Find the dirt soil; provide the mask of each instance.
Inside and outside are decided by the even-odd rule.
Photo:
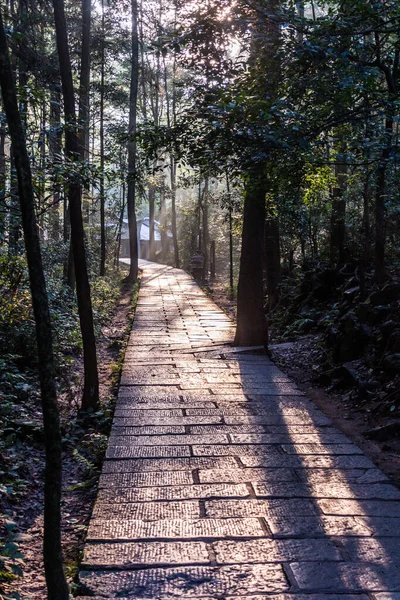
[[[400,432],[396,431],[386,435],[384,440],[380,441],[367,439],[368,432],[372,429],[378,427],[383,427],[391,422],[390,415],[379,413],[379,399],[387,393],[382,389],[376,390],[373,400],[362,401],[350,390],[335,391],[317,384],[319,368],[323,349],[323,342],[321,334],[310,334],[299,337],[291,342],[280,343],[278,338],[272,335],[272,341],[270,345],[271,357],[276,364],[295,381],[298,386],[319,406],[324,413],[331,418],[335,425],[360,447],[382,471],[390,477],[396,485],[400,485]],[[226,293],[226,284],[215,281],[204,288],[209,295],[231,318],[236,319],[236,301],[228,299]],[[365,370],[365,365],[360,361],[358,372]]]
[[[71,391],[68,398],[60,398],[61,418],[63,431],[64,451],[62,518],[62,537],[65,566],[69,583],[74,587],[73,581],[78,571],[87,528],[97,493],[97,485],[102,460],[106,449],[107,437],[118,388],[118,371],[115,366],[120,358],[121,349],[125,348],[132,311],[132,286],[125,286],[122,290],[120,301],[115,313],[109,325],[103,329],[98,348],[100,387],[100,395],[103,412],[100,425],[97,423],[83,429],[76,418],[76,408],[81,394],[83,373],[82,359],[78,359],[71,367],[77,375],[73,388],[74,402],[71,403]],[[46,600],[46,593],[42,555],[43,519],[43,489],[44,457],[41,443],[35,447],[23,445],[15,451],[25,454],[25,467],[22,475],[27,484],[14,508],[9,506],[4,511],[17,525],[9,533],[18,545],[18,549],[21,555],[23,577],[0,584],[0,597],[30,600]],[[91,462],[90,469],[86,460]]]

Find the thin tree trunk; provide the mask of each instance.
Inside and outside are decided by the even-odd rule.
[[[392,145],[393,127],[393,117],[389,116],[386,120],[385,124],[386,142],[378,165],[376,177],[375,206],[375,278],[378,283],[383,283],[386,277],[385,266],[386,225],[386,197],[385,193],[386,181],[386,173]]]
[[[19,241],[21,234],[21,218],[19,201],[18,196],[18,187],[13,148],[11,143],[10,150],[10,205],[9,212],[8,235],[8,254],[11,256],[17,254]]]
[[[237,326],[234,344],[238,346],[249,346],[262,345],[266,347],[268,343],[268,332],[263,303],[263,270],[262,251],[264,244],[265,203],[266,189],[262,182],[257,180],[257,174],[255,174],[247,188],[245,196],[243,221],[242,244],[237,302]]]
[[[233,223],[232,214],[233,210],[231,194],[230,189],[230,183],[228,175],[226,175],[227,190],[228,196],[228,210],[229,232],[229,271],[230,293],[230,298],[233,299],[234,295],[234,288],[233,265]]]
[[[2,17],[0,12],[0,80],[4,105],[12,141],[18,180],[19,196],[27,257],[34,315],[36,324],[36,334],[38,350],[46,461],[45,474],[44,538],[43,543],[44,566],[49,600],[69,600],[69,591],[63,570],[61,541],[61,515],[60,504],[61,500],[62,468],[61,456],[62,444],[56,391],[51,322],[41,256],[40,244],[35,215],[33,188],[29,158],[27,151],[23,127],[18,108],[15,86]]]
[[[81,189],[80,184],[71,178],[68,185],[68,192],[71,228],[71,237],[74,259],[79,314],[82,337],[84,358],[84,387],[82,405],[82,410],[95,410],[99,402],[99,386],[97,366],[96,346],[89,280],[88,275],[82,216],[81,195]],[[76,124],[74,92],[70,59],[69,54],[67,32],[63,0],[53,0],[57,43],[64,101],[65,119],[67,125],[65,146],[67,155],[71,160],[77,160],[80,155]]]
[[[210,246],[209,226],[208,215],[208,203],[209,185],[209,181],[208,176],[205,180],[202,203],[202,226],[204,262],[204,280],[208,277],[209,256]]]
[[[343,196],[345,191],[346,183],[347,166],[343,159],[335,164],[335,172],[337,184],[332,191],[331,233],[330,242],[330,260],[332,264],[343,265],[345,261],[345,248],[346,228],[345,224],[346,210],[346,202]]]
[[[129,131],[130,141],[128,147],[128,188],[127,199],[129,234],[130,256],[130,269],[128,277],[129,281],[134,282],[137,280],[138,272],[138,245],[137,232],[136,209],[136,141],[134,137],[136,133],[137,119],[138,74],[139,68],[139,51],[138,28],[138,9],[137,0],[131,0],[132,36],[131,42],[132,46],[131,71],[130,94]]]
[[[176,268],[180,268],[180,262],[178,241],[177,232],[176,204],[176,163],[173,156],[171,154],[170,159],[171,181],[171,226],[173,239],[174,253],[174,264]]]
[[[5,201],[6,193],[6,176],[7,172],[6,167],[5,142],[6,132],[3,123],[0,123],[0,246],[2,246],[4,242],[6,229],[6,205]]]
[[[362,228],[364,237],[362,253],[360,260],[359,272],[360,274],[360,296],[361,300],[365,300],[367,296],[366,271],[370,261],[371,232],[370,229],[370,211],[369,207],[370,199],[370,174],[368,170],[365,178],[363,193],[363,224]]]
[[[150,183],[148,191],[149,205],[149,261],[155,261],[155,200],[155,192],[156,192],[154,184]]]
[[[60,93],[58,87],[51,88],[50,107],[50,124],[49,147],[50,155],[53,163],[60,164],[62,148],[61,119],[61,102]],[[55,241],[59,241],[60,237],[60,202],[61,196],[59,183],[54,182],[52,192],[52,201],[53,205],[49,213],[49,230],[50,238]]]
[[[79,93],[79,110],[78,114],[79,126],[79,141],[80,157],[83,162],[88,160],[89,154],[88,142],[89,138],[89,127],[90,117],[89,102],[90,80],[90,50],[91,28],[91,0],[82,0],[82,34],[81,57]]]
[[[101,53],[101,71],[100,94],[100,275],[105,276],[106,260],[106,240],[105,217],[105,198],[104,175],[104,168],[105,164],[104,155],[104,95],[105,73],[105,23],[104,0],[101,1],[102,18],[102,30]]]

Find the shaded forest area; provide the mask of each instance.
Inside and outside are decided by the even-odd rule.
[[[297,3],[284,0],[226,0],[184,3],[179,0],[95,0],[2,0],[0,4],[0,78],[2,89],[0,124],[0,483],[1,536],[0,581],[6,598],[19,598],[19,578],[26,568],[21,550],[26,523],[21,515],[36,484],[42,486],[46,447],[44,538],[44,565],[49,598],[69,598],[61,560],[60,509],[62,458],[73,486],[94,485],[110,421],[113,394],[106,385],[110,372],[118,374],[131,302],[137,292],[138,256],[193,271],[214,299],[237,316],[236,345],[267,347],[269,336],[273,357],[309,385],[326,389],[349,416],[361,410],[367,438],[381,440],[391,456],[398,461],[400,354],[400,291],[398,234],[400,229],[399,119],[400,17],[397,1],[355,0]],[[121,271],[119,257],[131,258],[129,272]],[[72,582],[77,568],[77,551],[67,578]],[[144,221],[149,234],[141,234]]]

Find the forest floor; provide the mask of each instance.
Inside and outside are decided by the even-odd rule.
[[[272,360],[288,375],[293,379],[302,391],[314,401],[332,420],[336,426],[340,429],[366,453],[381,470],[393,480],[396,485],[400,486],[400,433],[398,429],[386,431],[386,426],[392,422],[390,413],[375,410],[376,400],[386,395],[384,384],[377,390],[372,398],[362,400],[350,389],[336,391],[331,389],[331,382],[324,386],[318,384],[323,354],[321,350],[323,343],[323,336],[318,332],[295,336],[289,342],[282,338],[282,333],[270,328],[270,348]],[[230,300],[226,293],[226,284],[217,280],[205,288],[206,293],[232,318],[236,319],[236,300]],[[385,430],[384,439],[372,440],[368,439],[371,430]],[[363,360],[358,360],[355,366],[359,373],[365,372],[368,368]]]
[[[78,419],[77,410],[82,388],[83,374],[83,358],[77,358],[70,367],[75,376],[71,380],[71,388],[68,397],[59,397],[60,403],[64,450],[63,463],[62,535],[64,558],[68,581],[72,583],[78,571],[85,537],[94,502],[97,494],[97,485],[104,456],[118,387],[119,376],[134,310],[132,285],[121,287],[121,296],[113,316],[108,325],[103,327],[98,346],[101,410],[84,425]],[[1,509],[0,525],[3,525],[3,540],[10,549],[9,558],[3,566],[0,582],[0,599],[46,600],[46,591],[42,558],[43,520],[43,497],[44,455],[40,439],[35,445],[30,438],[28,443],[18,443],[8,461],[20,464],[21,492]]]

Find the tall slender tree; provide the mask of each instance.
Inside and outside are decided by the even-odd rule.
[[[35,214],[34,197],[30,164],[21,117],[19,111],[13,74],[7,44],[2,15],[0,10],[0,79],[3,101],[12,142],[18,182],[18,189],[28,266],[33,308],[36,326],[36,336],[38,350],[46,461],[45,473],[44,508],[44,531],[43,550],[45,573],[49,600],[69,600],[69,591],[63,569],[61,540],[61,512],[60,507],[62,483],[62,464],[61,459],[62,443],[56,390],[51,321],[45,280],[42,263],[39,237]]]
[[[82,215],[81,194],[81,183],[75,176],[71,176],[68,183],[68,194],[71,230],[71,238],[74,260],[80,325],[82,336],[84,359],[84,387],[82,405],[82,410],[94,410],[99,404],[99,386],[93,316],[89,279],[88,275]],[[68,159],[72,161],[78,160],[80,155],[75,110],[75,99],[68,43],[66,20],[63,0],[53,0],[57,43],[63,94],[66,127],[65,138],[65,146]]]
[[[137,0],[131,0],[131,20],[132,24],[131,41],[131,68],[129,124],[128,163],[128,180],[127,201],[130,253],[130,269],[128,277],[129,281],[135,282],[138,275],[138,245],[137,232],[136,209],[136,158],[137,146],[135,138],[137,123],[137,108],[138,86],[139,64],[139,48],[138,25],[138,7]]]

